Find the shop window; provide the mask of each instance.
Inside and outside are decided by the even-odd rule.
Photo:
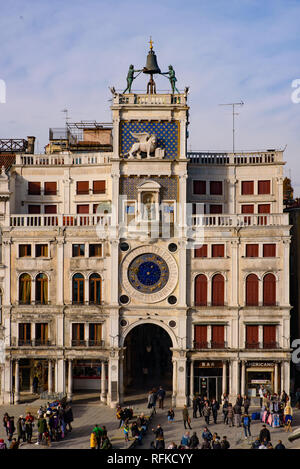
[[[212,337],[212,341],[211,348],[223,348],[225,347],[224,334],[224,325],[212,325],[211,328]]]
[[[40,195],[41,193],[41,183],[39,182],[28,182],[28,194],[31,195]]]
[[[48,278],[45,274],[41,273],[36,276],[36,303],[41,304],[47,304],[48,302]]]
[[[84,278],[82,274],[77,273],[73,276],[72,283],[72,294],[73,304],[83,304],[84,302]]]
[[[276,279],[274,275],[270,273],[266,275],[265,275],[263,279],[263,305],[266,306],[275,306],[276,304]]]
[[[207,258],[207,245],[205,244],[198,248],[195,248],[194,252],[195,258]]]
[[[269,180],[260,180],[262,181],[258,181],[258,194],[270,194],[271,190],[270,182],[272,182]]]
[[[93,181],[93,194],[104,194],[106,189],[106,182],[102,180],[103,181],[98,180],[100,181]]]
[[[26,345],[31,345],[31,323],[19,323],[18,340],[18,344],[19,346]]]
[[[99,274],[95,273],[90,275],[89,280],[89,300],[91,304],[101,304],[101,292],[102,280]]]
[[[84,257],[85,253],[85,245],[83,244],[73,244],[72,247],[72,257]]]
[[[213,258],[218,257],[224,257],[224,244],[213,244],[212,247],[212,256]]]
[[[224,306],[224,279],[223,275],[219,274],[217,274],[213,276],[212,281],[212,306]]]
[[[206,193],[206,181],[200,180],[194,180],[193,183],[193,193],[196,195],[205,195]]]
[[[246,257],[258,257],[259,255],[259,245],[257,244],[247,244],[246,247]]]
[[[249,306],[258,306],[259,296],[259,280],[258,278],[255,274],[251,274],[247,276],[246,281],[246,305]]]
[[[259,329],[258,325],[246,325],[246,348],[248,349],[255,348],[255,349],[259,348]]]
[[[84,323],[73,323],[72,326],[72,346],[81,346],[85,345],[84,327]]]
[[[263,247],[263,257],[276,257],[276,244],[264,244]]]
[[[194,328],[194,348],[197,349],[207,348],[208,347],[207,338],[207,325],[195,325]]]
[[[31,257],[31,244],[20,244],[19,247],[19,257]]]
[[[89,324],[89,346],[101,346],[103,342],[102,341],[102,324],[97,323],[95,324],[91,323],[93,324]]]
[[[242,181],[242,185],[241,186],[242,190],[241,191],[242,195],[253,195],[254,193],[254,181]]]
[[[31,278],[29,274],[25,273],[20,276],[19,281],[19,300],[20,304],[30,304],[31,302]]]
[[[89,194],[89,181],[78,181],[77,184],[77,195],[85,195]]]
[[[57,183],[55,182],[45,182],[44,189],[44,195],[56,195],[57,193]]]
[[[210,194],[213,195],[222,195],[223,191],[222,190],[222,181],[210,181]]]
[[[89,247],[89,257],[102,257],[102,244],[90,244]]]
[[[195,296],[194,300],[195,302],[195,306],[207,306],[207,279],[205,275],[201,274],[196,276],[195,281]]]
[[[37,244],[35,247],[35,256],[38,257],[48,257],[48,244]]]

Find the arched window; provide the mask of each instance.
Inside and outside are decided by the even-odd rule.
[[[48,278],[45,274],[41,273],[36,276],[36,303],[43,304],[47,304],[48,302]]]
[[[275,306],[276,304],[276,279],[274,275],[270,273],[266,275],[265,274],[263,281],[263,305],[266,306]]]
[[[207,306],[207,279],[205,275],[201,274],[195,278],[195,293],[194,298],[195,302],[195,306]]]
[[[73,304],[83,304],[84,302],[84,278],[82,274],[78,273],[74,274],[73,278],[72,287],[72,292]]]
[[[29,274],[25,273],[20,276],[19,281],[19,300],[20,304],[30,304],[31,302],[31,278]]]
[[[99,274],[95,273],[89,277],[89,302],[93,304],[101,304],[101,298],[102,300],[101,291],[101,286],[102,280]]]
[[[212,306],[224,306],[224,279],[223,275],[219,274],[217,274],[213,276],[212,281]]]
[[[246,305],[249,306],[258,306],[259,294],[259,280],[258,278],[255,274],[251,274],[247,276],[246,281]]]

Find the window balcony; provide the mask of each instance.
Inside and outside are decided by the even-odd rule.
[[[103,340],[88,340],[72,339],[72,347],[99,347],[104,348],[105,346],[105,341]]]
[[[224,349],[228,348],[228,346],[227,342],[223,341],[216,342],[214,341],[202,342],[198,342],[194,341],[194,349],[198,350],[207,349]]]
[[[40,339],[12,339],[11,344],[12,342],[12,346],[16,346],[16,344],[20,347],[47,347],[55,345],[50,340]]]
[[[246,349],[257,349],[264,350],[273,349],[277,349],[281,348],[279,344],[279,343],[274,341],[274,342],[263,343],[259,342],[246,343],[245,346]]]

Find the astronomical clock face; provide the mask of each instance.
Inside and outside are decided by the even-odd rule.
[[[134,249],[126,255],[121,266],[121,276],[123,286],[129,296],[136,301],[143,303],[156,303],[164,300],[175,290],[178,280],[178,269],[176,261],[170,252],[155,246],[142,246]]]
[[[149,294],[156,293],[164,288],[169,278],[169,271],[168,266],[164,259],[158,255],[153,253],[147,253],[138,256],[130,263],[128,270],[128,278],[131,285],[139,292]]]

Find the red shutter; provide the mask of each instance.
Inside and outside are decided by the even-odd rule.
[[[248,213],[253,214],[254,212],[254,205],[242,205],[242,213],[245,214],[243,213]]]
[[[89,194],[89,182],[87,181],[78,181],[77,184],[77,194],[81,195],[88,194]]]
[[[39,214],[41,213],[41,209],[40,205],[29,205],[28,208],[28,214]]]
[[[57,212],[57,206],[55,205],[45,205],[44,208],[44,213],[47,214],[56,214]]]
[[[206,306],[207,304],[207,279],[205,275],[201,274],[196,277],[195,282],[195,305],[198,306]]]
[[[257,325],[247,325],[246,328],[246,348],[258,348],[259,336],[259,329]]]
[[[222,244],[214,244],[216,245],[212,245],[212,257],[224,257],[224,245]]]
[[[255,274],[251,274],[247,276],[246,281],[246,305],[249,306],[258,306],[259,285],[259,281],[257,276]]]
[[[250,195],[254,194],[254,181],[242,181],[242,195]]]
[[[224,306],[224,277],[220,274],[215,274],[212,280],[212,305],[215,306]]]
[[[195,348],[207,348],[207,326],[205,325],[195,325],[194,328],[194,340]]]
[[[222,195],[222,181],[210,181],[210,194],[213,195]]]
[[[106,186],[105,181],[101,180],[103,181],[97,180],[99,181],[93,181],[93,193],[96,194],[101,194],[105,193]]]
[[[224,326],[222,325],[213,325],[212,328],[212,348],[224,347]]]
[[[195,248],[195,257],[202,258],[206,258],[207,256],[207,245],[205,244],[198,248]]]
[[[275,306],[276,304],[276,279],[274,275],[272,274],[266,274],[263,280],[263,305],[266,306]]]
[[[57,183],[55,182],[45,182],[44,189],[44,194],[47,195],[56,195],[57,191]]]
[[[247,244],[246,247],[246,257],[258,257],[259,249],[259,245],[257,244]]]
[[[39,182],[28,182],[28,194],[31,195],[40,195],[41,193],[41,183]]]
[[[276,244],[264,244],[263,247],[263,257],[276,257]]]
[[[77,214],[88,214],[89,212],[89,205],[77,205]]]
[[[270,194],[271,190],[270,189],[270,180],[264,180],[262,181],[258,181],[258,194]]]
[[[270,212],[270,204],[261,204],[259,205],[258,206],[258,211],[259,215],[261,213],[265,213],[269,214]]]
[[[194,180],[193,183],[193,193],[196,194],[201,195],[205,195],[206,193],[206,181],[196,180]]]
[[[221,214],[222,212],[222,207],[223,209],[222,205],[218,205],[214,204],[209,206],[210,212],[210,214]]]
[[[264,325],[263,328],[263,342],[264,348],[271,348],[269,347],[275,348],[276,346],[276,326],[274,325]]]

